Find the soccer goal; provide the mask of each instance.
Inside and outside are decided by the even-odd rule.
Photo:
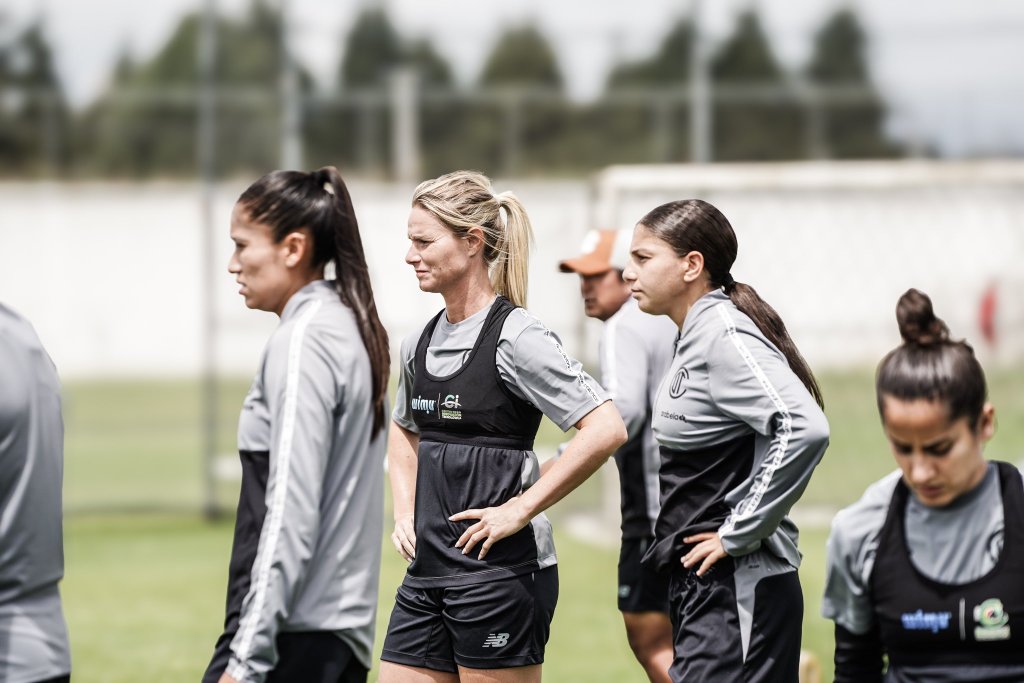
[[[1017,161],[890,161],[881,162],[808,162],[749,164],[611,166],[598,173],[592,182],[594,226],[631,226],[653,207],[674,199],[702,198],[722,209],[738,235],[739,253],[732,274],[737,280],[752,285],[781,314],[802,351],[816,368],[872,365],[899,341],[893,313],[898,296],[910,286],[929,293],[954,334],[972,342],[984,363],[1019,364],[1024,358],[1024,165]]]

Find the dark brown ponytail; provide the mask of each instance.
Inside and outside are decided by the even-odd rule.
[[[333,262],[336,270],[335,288],[341,301],[353,311],[362,340],[370,361],[373,386],[372,396],[374,409],[373,431],[377,432],[386,424],[385,405],[390,362],[388,335],[378,316],[356,217],[346,185],[336,168],[328,166],[309,173],[294,171],[274,171],[257,180],[238,198],[252,220],[269,225],[274,239],[278,242],[291,232],[302,229],[310,230],[313,244],[312,266],[317,267]]]
[[[713,286],[722,287],[737,308],[751,319],[768,340],[782,352],[791,369],[812,395],[819,406],[824,406],[823,397],[814,375],[791,338],[781,318],[775,310],[757,294],[753,287],[734,280],[730,271],[739,250],[735,233],[725,215],[711,204],[698,198],[670,202],[657,207],[643,217],[639,222],[653,234],[669,244],[680,257],[694,251],[700,252],[704,259],[704,267]]]
[[[890,396],[902,400],[916,400],[941,401],[948,406],[950,422],[964,416],[975,427],[981,417],[987,397],[987,386],[983,371],[971,347],[964,341],[951,339],[947,325],[935,315],[930,297],[918,290],[910,289],[899,298],[896,315],[903,343],[888,353],[879,364],[876,376],[876,394],[880,413],[884,420],[884,396]]]

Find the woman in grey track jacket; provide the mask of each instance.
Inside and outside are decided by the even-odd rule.
[[[64,435],[60,382],[54,365],[29,321],[0,302],[0,682],[68,683],[71,666],[69,640],[61,602],[59,584],[64,575],[62,512],[62,486],[64,466]]]
[[[322,683],[365,682],[370,665],[379,573],[389,360],[387,336],[378,318],[356,219],[348,192],[336,169],[328,167],[313,172],[275,171],[258,180],[241,195],[232,214],[231,237],[236,247],[229,264],[248,307],[277,313],[281,322],[266,346],[259,369],[244,402],[238,429],[242,482],[230,566],[225,625],[203,683]],[[326,263],[334,262],[337,280],[323,280]]]
[[[816,381],[775,311],[749,286],[735,282],[729,272],[738,252],[735,234],[725,216],[707,201],[685,199],[659,206],[644,216],[634,230],[630,265],[624,274],[644,312],[667,315],[681,328],[672,365],[657,394],[652,425],[661,447],[661,510],[655,526],[655,538],[643,561],[650,566],[670,573],[670,600],[675,656],[670,672],[671,680],[797,682],[803,606],[798,574],[797,528],[786,515],[804,490],[828,443],[828,430]]]

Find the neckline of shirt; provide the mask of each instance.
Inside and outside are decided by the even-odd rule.
[[[316,279],[306,284],[292,295],[286,304],[281,315],[281,321],[285,321],[294,315],[298,309],[304,302],[312,298],[319,296],[324,292],[334,293],[334,280]]]
[[[474,324],[486,319],[487,316],[497,299],[496,295],[491,301],[479,310],[461,321],[453,323],[448,320],[447,311],[441,316],[440,323],[446,331],[450,331],[458,329],[462,327],[470,327]]]
[[[679,339],[680,341],[692,327],[695,320],[703,311],[712,307],[717,304],[731,301],[730,297],[725,293],[723,289],[719,288],[706,293],[699,298],[690,308],[680,328]]]

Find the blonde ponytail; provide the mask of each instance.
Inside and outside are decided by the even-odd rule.
[[[420,206],[432,214],[459,238],[465,236],[472,227],[479,227],[484,233],[483,257],[488,269],[490,281],[496,292],[508,298],[514,305],[525,306],[527,297],[529,251],[534,238],[529,218],[522,204],[514,194],[507,192],[495,196],[490,180],[483,174],[473,171],[456,171],[422,183],[414,190],[412,204]],[[505,208],[505,217],[501,215],[501,208]]]
[[[510,192],[504,192],[496,197],[500,207],[505,209],[505,218],[503,223],[502,238],[498,244],[497,255],[491,270],[491,282],[497,292],[503,295],[516,305],[526,307],[528,287],[529,255],[533,239],[532,225],[522,204],[516,196]]]

